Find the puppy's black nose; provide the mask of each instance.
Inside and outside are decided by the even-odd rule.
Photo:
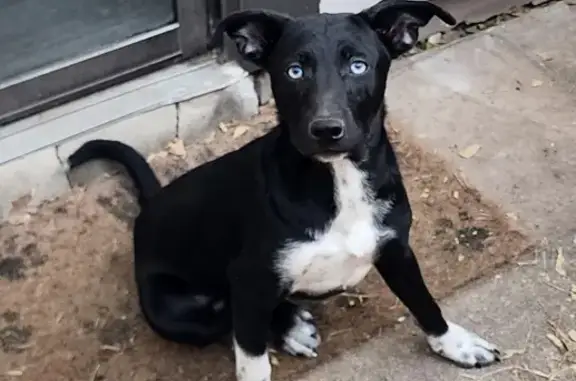
[[[320,119],[313,121],[310,125],[310,136],[315,139],[329,143],[338,141],[343,138],[344,134],[344,121],[337,119]]]

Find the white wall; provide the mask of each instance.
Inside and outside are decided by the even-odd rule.
[[[362,10],[371,6],[380,0],[320,0],[320,13],[332,13],[349,12],[354,13]]]

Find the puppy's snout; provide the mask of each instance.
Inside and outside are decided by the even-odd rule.
[[[333,143],[338,141],[344,137],[344,122],[339,119],[320,119],[313,121],[310,125],[310,136],[315,139],[324,142],[329,143]]]

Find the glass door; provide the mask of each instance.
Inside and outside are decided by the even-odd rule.
[[[0,100],[0,126],[14,120],[131,78],[154,69],[163,64],[202,53],[208,36],[208,0],[0,0]]]

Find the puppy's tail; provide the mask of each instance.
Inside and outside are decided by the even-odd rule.
[[[83,145],[68,158],[68,163],[71,169],[95,159],[105,159],[117,162],[123,165],[134,182],[139,192],[139,201],[140,205],[144,205],[149,199],[161,189],[161,184],[152,169],[143,156],[138,153],[135,149],[125,144],[118,141],[104,140],[93,140],[87,142]]]

